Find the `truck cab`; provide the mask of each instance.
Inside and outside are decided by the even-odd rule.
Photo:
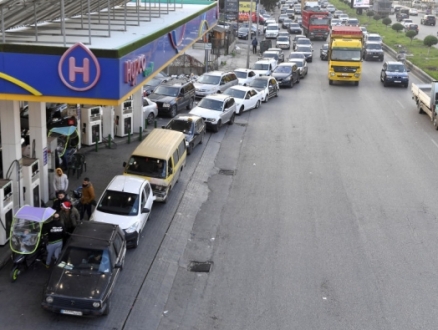
[[[363,32],[359,27],[343,26],[333,26],[330,37],[328,58],[329,70],[328,74],[329,84],[332,85],[334,81],[347,82],[352,82],[358,87],[361,76],[362,63]]]

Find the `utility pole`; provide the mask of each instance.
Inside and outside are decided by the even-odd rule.
[[[248,27],[249,31],[248,32],[248,36],[247,53],[247,60],[246,67],[249,68],[249,61],[251,44],[252,38],[251,40],[252,28],[252,8],[253,0],[251,0],[250,4],[249,17],[248,23],[249,21]]]
[[[259,34],[259,8],[260,0],[257,0],[256,3],[256,7],[257,23],[257,30],[256,35],[258,40]]]

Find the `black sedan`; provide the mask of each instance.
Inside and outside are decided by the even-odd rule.
[[[298,68],[296,64],[292,62],[285,62],[287,63],[282,63],[276,67],[272,74],[272,76],[276,79],[280,86],[284,86],[292,88],[296,83],[299,83],[300,75],[299,77],[299,72]]]
[[[312,62],[313,58],[313,50],[311,46],[309,45],[297,45],[295,50],[296,52],[300,52],[304,54],[307,62]]]
[[[294,22],[294,23],[289,24],[288,28],[288,32],[291,34],[301,34],[302,32],[302,30],[299,24]]]
[[[241,27],[237,32],[237,37],[240,39],[248,39],[249,32],[249,28],[243,27]],[[251,39],[255,36],[255,32],[253,31],[251,31]]]
[[[187,152],[190,155],[195,147],[199,144],[203,143],[205,132],[206,134],[206,126],[203,118],[195,115],[183,114],[185,115],[179,115],[171,120],[166,126],[162,128],[174,130],[181,132],[185,135],[186,142]]]
[[[77,226],[63,250],[60,257],[54,267],[45,290],[42,305],[43,309],[62,314],[79,316],[86,315],[107,315],[110,310],[110,299],[116,281],[124,263],[126,252],[126,245],[125,236],[119,226],[110,224],[91,221],[84,221]]]

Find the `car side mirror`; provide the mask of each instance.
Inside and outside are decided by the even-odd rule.
[[[145,208],[142,209],[142,213],[149,213],[150,211],[150,209],[145,207]]]
[[[173,174],[173,169],[172,168],[168,168],[168,170],[169,174]]]

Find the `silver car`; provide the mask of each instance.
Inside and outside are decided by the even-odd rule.
[[[296,63],[299,71],[300,77],[300,79],[304,79],[306,76],[308,72],[308,67],[307,62],[305,59],[293,58],[294,59],[290,59],[289,62],[293,62]]]

